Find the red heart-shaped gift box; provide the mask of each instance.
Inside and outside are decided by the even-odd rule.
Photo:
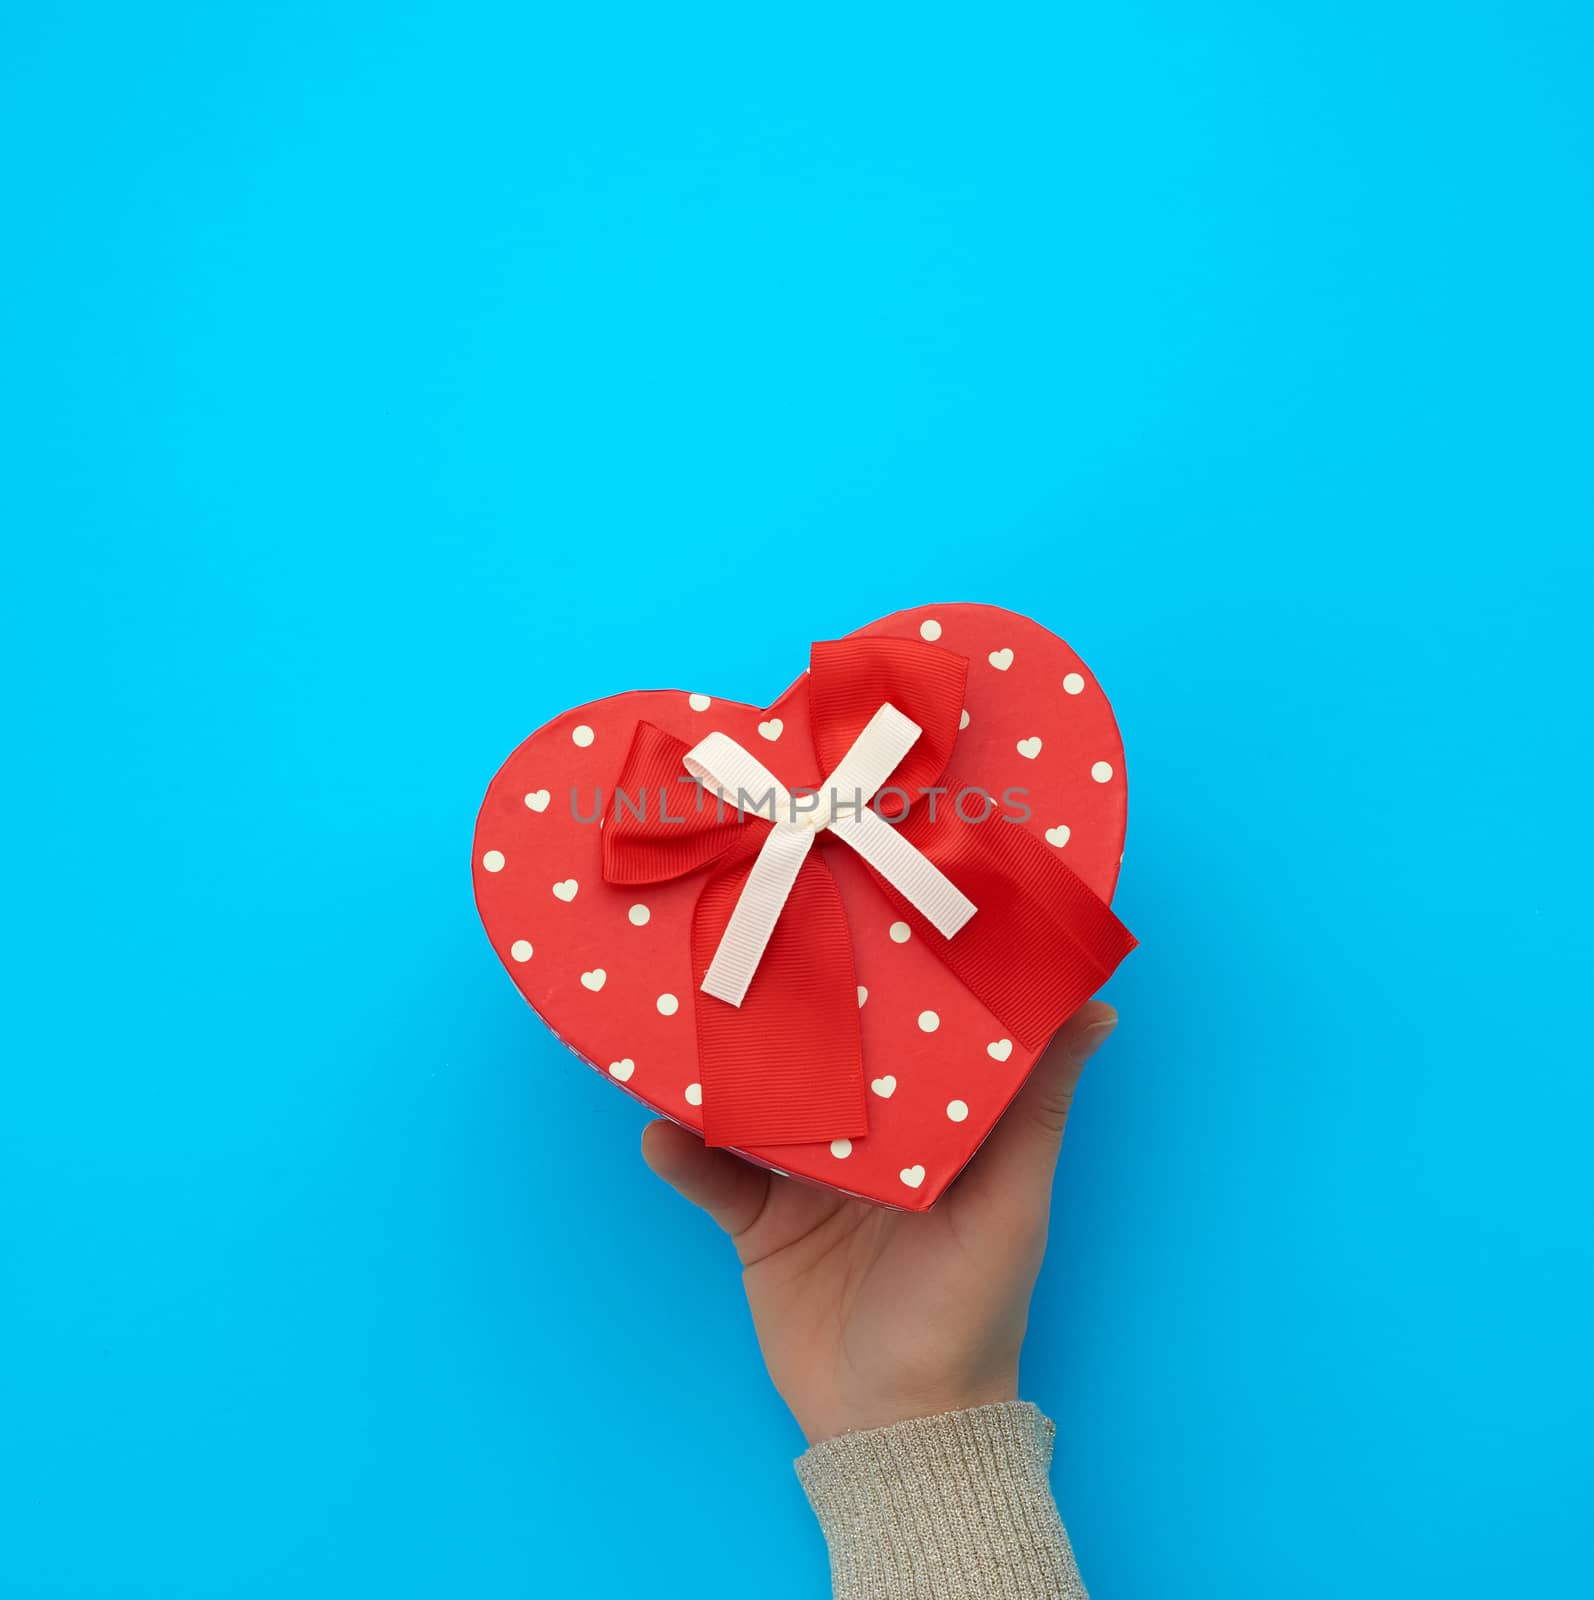
[[[655,1111],[701,1133],[703,1096],[699,1070],[692,929],[702,873],[639,886],[605,882],[600,810],[612,794],[639,724],[649,724],[689,745],[718,730],[746,747],[789,789],[821,782],[811,729],[807,672],[766,710],[678,690],[632,691],[565,712],[526,739],[495,774],[478,815],[473,854],[476,900],[491,943],[524,997],[574,1053]],[[935,932],[914,932],[860,859],[848,848],[828,847],[823,857],[840,892],[852,945],[866,1093],[867,1134],[808,1143],[741,1147],[740,1153],[778,1171],[901,1209],[927,1210],[975,1152],[1024,1081],[1045,1041],[1022,1042],[929,948]],[[1108,699],[1071,648],[1032,620],[997,608],[961,603],[899,611],[850,637],[925,640],[968,660],[955,763],[993,796],[1018,796],[994,827],[1024,827],[1104,903],[1111,900],[1122,856],[1127,797],[1121,741]]]

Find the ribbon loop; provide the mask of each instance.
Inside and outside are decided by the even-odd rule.
[[[723,732],[712,732],[689,751],[683,761],[690,774],[743,812],[751,810],[772,823],[701,984],[702,992],[740,1008],[808,853],[819,833],[827,828],[859,854],[946,938],[956,934],[977,908],[938,868],[867,805],[918,739],[922,729],[888,702],[876,710],[817,794],[815,807],[798,814],[797,801],[756,758]]]
[[[817,829],[833,825],[835,818],[846,814],[845,797],[851,797],[851,815],[859,817],[920,737],[922,728],[887,701],[878,708],[821,788],[819,811],[811,822]]]
[[[773,823],[792,813],[793,799],[771,772],[738,742],[716,730],[689,750],[683,759],[688,774],[741,813],[751,812]]]

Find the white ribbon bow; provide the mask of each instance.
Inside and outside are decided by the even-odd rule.
[[[705,993],[740,1007],[804,860],[821,831],[828,828],[885,878],[945,937],[951,938],[977,909],[934,864],[867,805],[920,736],[921,728],[889,703],[883,703],[818,792],[802,791],[814,804],[805,809],[754,756],[722,732],[711,733],[684,757],[687,771],[740,810],[764,815],[774,824],[760,849],[701,986]]]

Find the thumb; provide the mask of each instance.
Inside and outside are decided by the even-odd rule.
[[[769,1191],[770,1175],[721,1149],[708,1149],[697,1135],[666,1119],[650,1123],[643,1133],[642,1154],[649,1168],[693,1204],[705,1211],[724,1231],[735,1239],[758,1217]]]
[[[1117,1011],[1102,1001],[1089,1002],[1060,1028],[1027,1080],[1013,1107],[1023,1121],[1026,1116],[1055,1160],[1064,1133],[1072,1099],[1086,1062],[1117,1026]]]
[[[1061,1027],[957,1188],[973,1188],[980,1196],[998,1192],[1008,1199],[1032,1198],[1045,1205],[1073,1098],[1086,1062],[1117,1026],[1117,1012],[1103,1001],[1088,1002]]]

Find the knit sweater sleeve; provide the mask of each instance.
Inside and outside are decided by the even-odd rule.
[[[1031,1403],[1009,1402],[901,1422],[878,1430],[845,1434],[815,1445],[796,1461],[796,1471],[828,1541],[835,1600],[1085,1600],[1085,1591],[1047,1479],[1055,1427]]]

